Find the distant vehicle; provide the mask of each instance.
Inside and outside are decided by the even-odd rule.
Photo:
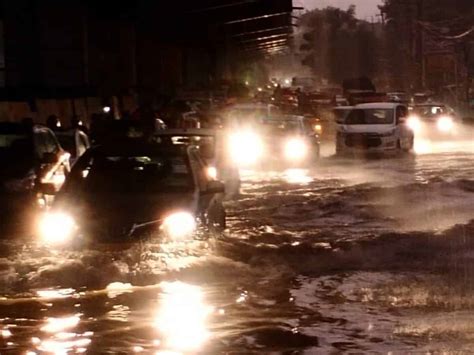
[[[301,116],[285,115],[278,115],[252,120],[235,118],[229,136],[229,147],[233,161],[240,167],[249,167],[254,168],[271,166],[280,167],[304,167],[310,165],[318,159],[320,154],[320,137],[313,129],[306,124],[305,118]]]
[[[407,126],[406,121],[408,114],[408,110],[406,106],[394,103],[372,103],[357,105],[336,111],[338,127],[337,126],[336,149],[337,154],[345,155],[343,154],[398,152],[407,152],[414,148],[414,132]]]
[[[440,135],[444,136],[454,134],[459,123],[459,119],[454,109],[449,106],[442,103],[427,102],[422,104],[418,104],[411,107],[409,118],[407,123],[416,133],[424,133],[430,135]]]
[[[51,197],[40,190],[42,184],[48,184],[51,190],[57,191],[62,185],[70,169],[69,160],[69,154],[62,149],[52,131],[46,127],[37,125],[30,126],[19,123],[1,122],[0,127],[0,162],[1,166],[0,173],[0,225],[7,228],[21,225],[26,226],[33,222],[33,216],[39,209],[46,208],[51,201]]]
[[[58,140],[62,148],[70,154],[70,161],[73,165],[77,159],[84,154],[86,150],[90,148],[90,142],[88,137],[85,133],[78,129],[70,129],[72,130],[60,131],[56,131],[55,133]]]
[[[249,122],[256,121],[260,121],[272,117],[279,116],[282,114],[282,110],[277,106],[272,104],[254,103],[242,103],[240,104],[236,104],[232,106],[225,111],[223,115],[226,125],[231,125],[247,121]]]
[[[230,196],[237,195],[240,191],[240,179],[239,168],[232,160],[228,151],[225,133],[221,130],[209,129],[167,129],[157,133],[156,136],[162,143],[168,143],[174,145],[193,145],[198,147],[201,156],[207,164],[206,170],[210,179],[220,180],[224,182],[226,190],[226,194]]]
[[[410,98],[408,94],[406,92],[402,91],[395,91],[393,92],[388,92],[387,95],[389,101],[392,102],[400,103],[406,105],[408,105],[410,102]]]
[[[291,83],[291,87],[294,89],[300,88],[303,91],[312,91],[316,87],[317,83],[316,79],[313,77],[293,77]]]
[[[63,245],[92,242],[125,242],[147,237],[170,239],[176,241],[197,237],[200,233],[221,232],[225,227],[226,214],[222,204],[224,186],[221,182],[207,178],[205,164],[196,148],[191,146],[179,147],[146,142],[141,139],[131,139],[89,149],[76,163],[56,199],[51,210],[40,218],[38,225],[38,235],[45,243]]]

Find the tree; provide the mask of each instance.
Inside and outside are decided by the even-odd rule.
[[[299,26],[304,29],[300,50],[306,54],[302,64],[309,66],[317,77],[326,79],[330,82],[339,84],[345,79],[354,77],[365,76],[371,77],[377,73],[377,61],[378,41],[371,25],[355,18],[355,6],[350,6],[346,11],[332,7],[328,7],[322,10],[317,9],[306,13],[300,18]]]

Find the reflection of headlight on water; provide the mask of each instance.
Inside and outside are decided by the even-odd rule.
[[[285,158],[292,161],[296,160],[300,160],[305,158],[308,152],[308,148],[306,144],[303,140],[296,138],[295,138],[286,142],[284,150]]]
[[[163,223],[162,228],[167,235],[171,238],[175,240],[181,240],[190,237],[195,232],[196,228],[196,223],[195,219],[193,215],[187,212],[177,212],[172,214],[165,218]]]
[[[438,129],[443,132],[449,132],[453,129],[454,123],[451,117],[445,116],[443,116],[438,119],[437,124]]]
[[[70,240],[76,228],[76,224],[74,220],[70,215],[66,213],[56,212],[50,212],[46,213],[40,218],[38,227],[39,235],[42,241],[48,244],[55,244],[55,245],[64,243]]]
[[[163,294],[161,295],[160,306],[154,323],[156,328],[161,334],[163,338],[163,345],[173,351],[197,351],[209,337],[209,331],[207,328],[207,319],[214,309],[205,304],[202,291],[199,287],[180,282],[166,282],[162,284]]]
[[[419,132],[421,129],[421,121],[419,117],[415,116],[409,116],[407,120],[407,126],[414,132]]]
[[[249,165],[253,164],[262,156],[263,152],[263,145],[261,140],[259,136],[252,132],[240,132],[232,135],[229,140],[230,144],[231,155],[234,161],[239,165]]]

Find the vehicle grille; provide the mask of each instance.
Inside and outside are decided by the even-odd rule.
[[[382,140],[378,134],[366,133],[357,133],[355,134],[350,134],[346,135],[345,142],[346,146],[350,147],[365,148],[373,148],[378,147],[382,145]]]

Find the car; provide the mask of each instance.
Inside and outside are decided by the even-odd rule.
[[[339,109],[337,115],[336,154],[341,155],[348,154],[369,153],[408,152],[414,148],[414,132],[407,124],[408,110],[406,106],[395,103],[367,103]]]
[[[231,158],[227,148],[225,136],[221,130],[211,129],[194,129],[168,129],[157,132],[155,136],[161,142],[176,145],[194,145],[199,148],[200,153],[207,165],[207,170],[209,178],[219,180],[224,182],[227,196],[231,197],[239,194],[241,183],[239,169]]]
[[[160,144],[141,139],[130,139],[91,148],[76,162],[63,187],[57,195],[51,210],[45,213],[39,218],[37,235],[44,244],[60,246],[75,245],[86,245],[90,243],[131,242],[145,238],[154,238],[158,240],[186,240],[197,236],[201,233],[221,233],[225,228],[226,216],[222,201],[225,189],[223,183],[208,178],[205,170],[206,166],[196,147],[192,146],[179,147]]]
[[[431,137],[446,137],[455,134],[460,121],[454,109],[447,105],[442,103],[426,102],[427,103],[417,104],[410,107],[410,113],[407,124],[420,135],[427,135]]]
[[[241,103],[233,105],[224,112],[223,116],[227,124],[227,125],[232,124],[236,122],[236,120],[240,121],[249,120],[260,120],[275,116],[278,116],[282,114],[281,109],[275,105],[271,104],[255,103]]]
[[[1,219],[0,226],[7,229],[18,227],[22,230],[24,226],[29,226],[38,210],[45,208],[52,202],[51,198],[40,191],[42,184],[49,184],[50,188],[56,191],[61,187],[70,168],[69,161],[69,154],[62,149],[53,132],[44,126],[10,122],[0,122],[0,162],[2,166],[0,170],[0,207]]]
[[[56,136],[62,148],[70,154],[70,160],[72,166],[78,158],[84,154],[87,149],[91,146],[88,136],[82,131],[78,129],[69,129],[71,130],[59,131],[55,131]]]
[[[320,138],[318,134],[303,116],[282,115],[266,116],[252,119],[235,117],[227,132],[229,149],[233,162],[242,168],[274,167],[279,168],[293,168],[308,167],[320,157]]]

